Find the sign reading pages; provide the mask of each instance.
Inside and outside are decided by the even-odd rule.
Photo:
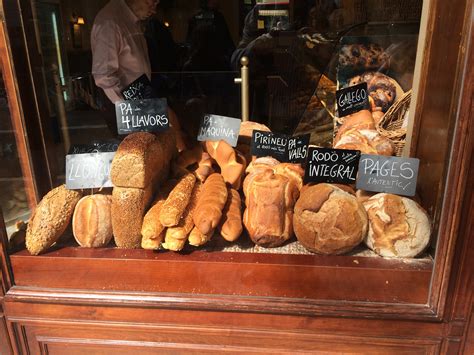
[[[416,192],[416,188],[419,165],[419,159],[411,158],[402,158],[389,156],[373,155],[362,155],[359,164],[359,171],[356,188],[376,192],[382,192],[400,195],[410,196],[414,196]]]
[[[356,181],[358,165],[360,157],[360,151],[356,150],[346,150],[323,148],[314,148],[309,148],[307,164],[306,163],[304,182],[307,183],[313,182],[318,183],[328,183],[351,184],[355,183]]]
[[[241,123],[240,119],[223,116],[208,114],[203,117],[200,127],[198,135],[198,141],[216,141],[223,140],[230,144],[232,147],[236,147],[239,135]]]
[[[151,132],[161,132],[169,129],[169,123],[167,101],[165,98],[153,98],[155,99],[132,100],[120,101],[115,103],[115,107],[117,123],[118,135],[124,135],[140,131]]]
[[[115,155],[115,152],[101,152],[98,153],[70,154],[66,156],[66,187],[69,189],[83,189],[109,187],[113,187],[110,177],[110,173],[112,161]]]

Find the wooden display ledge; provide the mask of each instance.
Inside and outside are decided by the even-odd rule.
[[[59,246],[40,256],[31,256],[25,249],[10,255],[15,285],[8,294],[18,299],[37,301],[44,298],[45,302],[115,303],[155,307],[190,308],[285,313],[318,313],[318,309],[338,314],[346,307],[352,312],[367,314],[368,310],[377,312],[381,309],[388,316],[409,310],[415,318],[420,312],[426,317],[432,314],[426,306],[428,300],[433,263],[431,258],[407,260],[386,259],[379,257],[349,256],[290,255],[248,253],[196,251],[177,253],[162,251],[156,252],[139,249],[129,250],[113,248],[89,249],[72,246]]]

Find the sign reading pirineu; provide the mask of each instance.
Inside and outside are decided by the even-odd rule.
[[[411,158],[404,158],[376,155],[362,155],[359,164],[359,172],[356,187],[359,189],[376,192],[382,192],[400,195],[410,196],[414,196],[416,192],[416,188],[419,165],[419,159]]]

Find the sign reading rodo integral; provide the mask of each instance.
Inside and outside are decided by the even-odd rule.
[[[337,105],[338,117],[343,117],[357,112],[361,110],[370,108],[369,100],[368,99],[369,95],[368,94],[367,83],[362,83],[357,85],[342,89],[336,91],[336,99]]]
[[[224,140],[232,146],[235,147],[237,144],[241,123],[240,119],[210,114],[203,116],[200,127],[198,135],[198,141],[215,141]]]
[[[251,154],[258,157],[270,156],[276,159],[281,162],[285,162],[288,157],[288,139],[287,135],[268,132],[257,130],[252,131]]]
[[[306,163],[304,183],[314,182],[319,183],[330,183],[351,184],[356,182],[358,164],[360,157],[360,151],[356,150],[347,150],[323,148],[314,148],[309,148],[307,164]]]
[[[416,192],[416,188],[419,165],[419,159],[411,158],[404,158],[376,155],[367,155],[363,154],[359,162],[359,171],[356,188],[376,192],[384,192],[394,194],[409,196],[414,196]]]
[[[107,152],[105,153],[96,153],[74,154],[66,156],[66,187],[69,189],[82,189],[108,187],[113,187],[112,183],[110,179],[110,173],[112,161],[115,155],[115,152]]]
[[[252,131],[251,154],[258,157],[270,156],[281,162],[302,163],[306,161],[310,136],[310,134],[292,137],[287,135],[257,130]]]
[[[94,153],[109,152],[116,152],[120,143],[117,139],[112,141],[102,142],[95,142],[91,144],[84,144],[75,145],[71,146],[68,153],[69,155],[74,154]]]
[[[124,89],[121,92],[125,100],[138,100],[156,98],[157,95],[151,84],[151,83],[147,76],[144,74],[138,78]]]
[[[156,98],[154,99],[131,100],[115,102],[115,106],[118,132],[119,135],[129,134],[133,132],[143,131],[150,132],[159,132],[169,130],[169,122],[168,115],[167,100],[163,98]]]

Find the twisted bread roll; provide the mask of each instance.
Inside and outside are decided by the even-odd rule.
[[[194,226],[193,216],[196,208],[198,199],[202,189],[202,186],[200,182],[197,182],[194,187],[192,193],[189,203],[178,225],[174,227],[171,227],[166,230],[165,241],[163,248],[170,250],[176,251],[180,251],[184,246],[189,234]]]
[[[208,234],[218,226],[222,216],[222,212],[227,200],[227,188],[222,175],[215,173],[208,177],[202,188],[202,189],[193,218],[195,226],[198,228],[201,233]]]
[[[206,141],[205,145],[207,153],[216,161],[219,166],[221,170],[221,174],[225,182],[231,184],[234,189],[240,189],[241,184],[243,175],[245,170],[245,167],[243,163],[238,161],[237,152],[226,142],[222,140],[217,142],[211,141]]]
[[[218,229],[222,237],[226,240],[230,242],[237,240],[240,236],[243,230],[242,223],[242,205],[240,196],[238,192],[231,188],[228,190],[228,194],[227,201],[223,213],[223,217],[219,226]]]
[[[180,219],[189,203],[195,182],[196,179],[194,175],[189,173],[182,177],[178,183],[171,192],[168,197],[164,203],[162,208],[160,212],[160,222],[163,226],[170,227],[176,226],[179,223]]]

